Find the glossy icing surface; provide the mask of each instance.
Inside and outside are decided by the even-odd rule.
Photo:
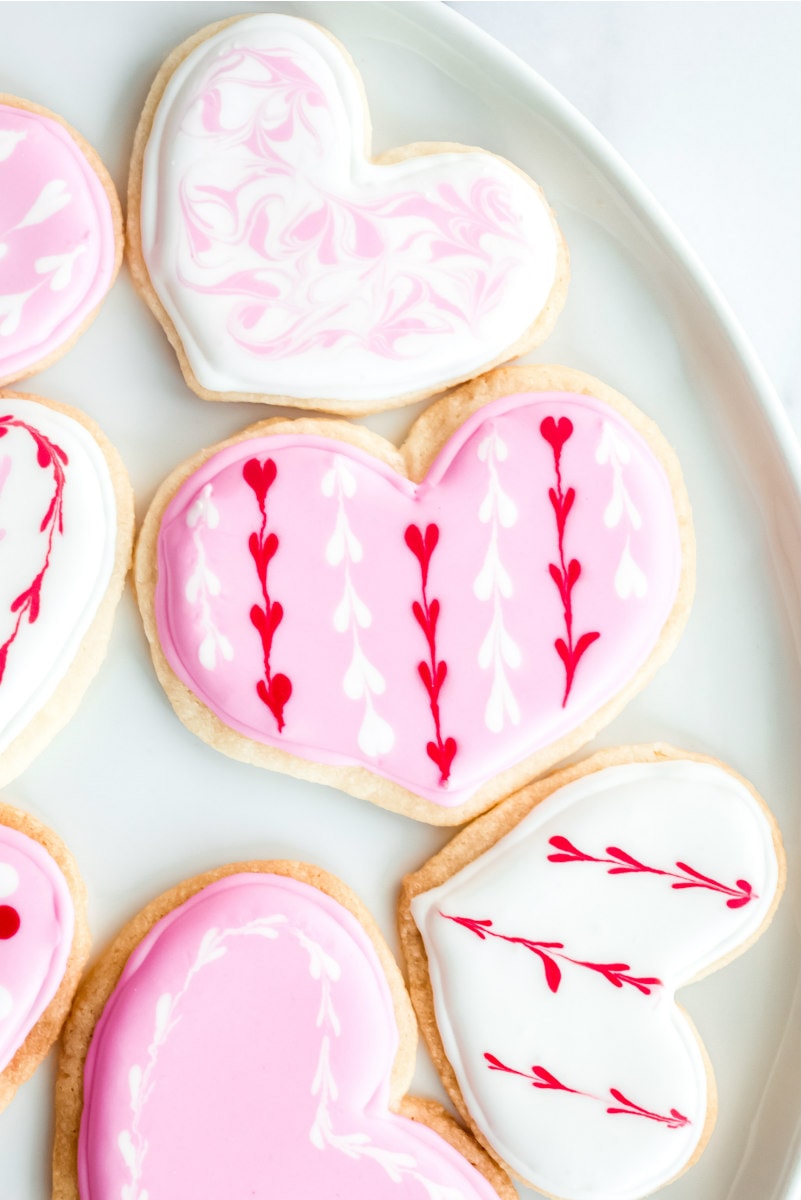
[[[555,282],[558,240],[543,197],[522,174],[489,154],[449,152],[378,166],[365,159],[366,104],[353,67],[325,31],[300,19],[273,13],[247,17],[201,42],[175,71],[158,105],[144,158],[141,200],[142,249],[152,285],[174,323],[195,376],[207,390],[372,402],[422,391],[480,371],[514,343],[540,315]]]
[[[108,466],[102,451],[86,428],[68,415],[31,400],[0,396],[0,754],[20,733],[51,695],[69,668],[105,594],[113,569],[117,534],[116,501]]]
[[[221,1197],[346,1196],[356,1200],[489,1200],[497,1195],[486,1179],[427,1127],[388,1112],[389,1080],[398,1044],[392,996],[371,941],[355,918],[330,897],[297,880],[266,874],[238,874],[209,885],[157,923],[133,952],[94,1032],[85,1069],[84,1104],[79,1147],[79,1181],[82,1200],[148,1196],[148,1200],[173,1200],[178,1193],[201,1200]]]
[[[550,795],[492,848],[439,886],[414,898],[411,909],[425,944],[440,1036],[472,1118],[503,1160],[536,1188],[569,1200],[636,1200],[668,1182],[690,1161],[704,1129],[708,1077],[697,1039],[673,1000],[676,989],[740,946],[758,931],[773,903],[779,872],[770,823],[750,791],[723,769],[709,764],[671,761],[613,767],[586,775]]]
[[[115,239],[111,205],[99,178],[72,137],[62,125],[48,117],[21,108],[0,104],[0,379],[12,379],[25,374],[32,365],[54,353],[83,324],[108,290],[114,271]]]
[[[58,866],[40,843],[16,830],[0,823],[0,1073],[4,1070],[54,997],[65,972],[74,932],[74,907],[69,888]]]
[[[456,430],[419,486],[346,443],[298,434],[252,438],[217,452],[179,488],[162,517],[155,609],[161,647],[173,672],[227,725],[251,738],[316,762],[359,764],[444,807],[465,802],[491,777],[579,726],[637,673],[657,643],[675,601],[681,570],[681,543],[669,480],[648,444],[615,410],[591,397],[560,393],[525,393],[492,401]]]

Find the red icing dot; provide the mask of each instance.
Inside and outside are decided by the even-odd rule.
[[[0,905],[0,940],[6,940],[11,938],[18,932],[20,925],[20,918],[16,909],[8,905]]]

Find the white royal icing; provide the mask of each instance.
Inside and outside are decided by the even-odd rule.
[[[752,794],[728,772],[711,764],[672,761],[614,767],[586,775],[552,794],[491,849],[439,886],[414,898],[411,911],[425,942],[440,1036],[472,1119],[501,1158],[521,1177],[548,1194],[573,1200],[635,1200],[664,1185],[685,1167],[702,1137],[707,1104],[707,1074],[698,1041],[674,1001],[674,991],[749,939],[766,919],[778,884],[779,870],[769,821]],[[552,861],[554,837],[567,839],[581,854],[605,861]],[[610,963],[641,984],[615,983],[596,967]],[[550,979],[541,954],[510,938],[558,944],[540,950],[551,959]],[[608,852],[623,851],[652,871],[626,870],[627,861]],[[541,1067],[571,1092],[550,1087]],[[691,868],[719,887],[708,887],[684,868]],[[506,1069],[491,1069],[487,1053]],[[455,917],[492,925],[457,923]]]
[[[479,371],[511,347],[539,316],[555,283],[558,239],[545,200],[523,175],[492,155],[480,152],[427,155],[381,166],[368,161],[364,152],[365,102],[353,67],[323,30],[291,16],[263,14],[240,20],[203,41],[175,70],[158,105],[144,156],[140,214],[143,254],[153,287],[176,328],[196,379],[208,390],[354,401],[379,401],[423,391]]]
[[[60,515],[54,511],[45,528],[41,527],[57,489],[52,466],[39,464],[37,442],[27,430],[11,424],[0,440],[0,474],[4,474],[0,505],[0,646],[7,646],[0,685],[0,753],[9,746],[47,701],[68,670],[96,614],[109,583],[114,565],[117,530],[116,500],[107,462],[98,444],[82,425],[65,414],[31,400],[0,396],[0,419],[8,415],[28,425],[66,453],[67,463],[58,458],[64,473]],[[46,560],[50,542],[49,564],[41,581],[37,616],[31,621],[31,610],[15,603],[37,577]]]

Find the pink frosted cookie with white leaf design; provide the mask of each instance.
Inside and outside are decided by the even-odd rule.
[[[413,1013],[397,967],[370,915],[342,883],[311,866],[282,862],[253,862],[224,867],[183,883],[148,906],[126,928],[99,961],[79,993],[64,1038],[57,1091],[53,1189],[56,1200],[114,1200],[121,1196],[152,1200],[297,1197],[345,1196],[354,1200],[515,1200],[508,1179],[438,1104],[405,1096],[414,1068],[416,1029]]]
[[[512,1173],[546,1195],[571,1200],[639,1200],[668,1183],[696,1161],[712,1133],[717,1105],[712,1069],[704,1047],[675,998],[675,991],[724,965],[751,945],[771,921],[784,887],[785,867],[781,838],[772,817],[753,787],[720,762],[658,745],[606,751],[528,787],[464,830],[442,852],[403,882],[399,922],[411,993],[427,1043],[449,1094],[481,1143]]]
[[[691,520],[678,465],[655,426],[621,396],[590,376],[557,367],[500,369],[436,403],[418,420],[401,450],[363,429],[330,420],[267,421],[202,454],[178,469],[162,486],[143,525],[136,557],[137,592],[159,677],[181,719],[205,740],[238,759],[320,781],[426,821],[454,825],[487,808],[590,738],[655,671],[680,635],[691,602],[694,566]]]
[[[130,561],[133,535],[133,495],[120,457],[93,421],[77,410],[31,395],[0,392],[0,787],[17,776],[72,716],[104,656]]]
[[[122,259],[123,242],[121,210],[113,183],[95,151],[60,117],[37,105],[0,93],[0,385],[26,377],[52,363],[70,347],[93,318],[115,278]]]
[[[165,62],[151,89],[136,137],[129,187],[128,245],[134,279],[176,349],[187,384],[205,399],[264,401],[353,415],[403,405],[465,380],[540,343],[550,332],[564,302],[569,272],[566,246],[542,192],[519,168],[486,151],[449,143],[418,143],[370,158],[368,111],[361,82],[347,51],[323,28],[294,16],[264,12],[211,25],[178,47]]]
[[[72,856],[54,833],[29,815],[0,803],[0,1111],[9,1103],[17,1088],[30,1077],[58,1036],[70,1006],[89,951],[90,940],[86,919],[85,889]]]

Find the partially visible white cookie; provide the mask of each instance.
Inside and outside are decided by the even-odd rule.
[[[114,614],[130,562],[133,531],[133,498],[129,480],[118,454],[94,423],[78,411],[34,396],[4,393],[0,395],[0,787],[19,774],[70,718],[105,654]]]

